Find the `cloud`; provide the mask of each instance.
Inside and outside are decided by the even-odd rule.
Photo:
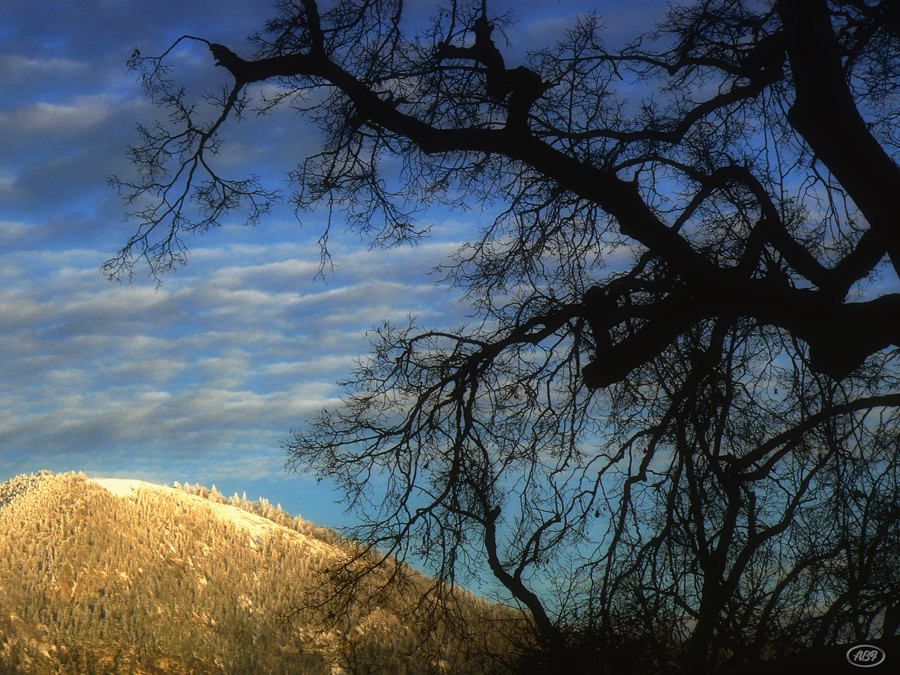
[[[143,468],[157,472],[167,465],[205,467],[213,477],[221,470],[220,453],[236,458],[253,449],[257,477],[266,457],[271,475],[281,475],[284,457],[278,442],[310,415],[337,402],[337,381],[347,376],[353,360],[369,350],[365,330],[387,318],[404,321],[409,311],[447,324],[462,312],[445,288],[436,287],[428,273],[456,245],[436,242],[411,250],[371,251],[342,248],[339,271],[326,282],[314,280],[319,252],[289,239],[242,245],[229,238],[238,230],[225,228],[224,240],[213,234],[196,250],[184,272],[166,278],[161,289],[151,284],[109,285],[96,270],[106,254],[93,249],[31,250],[0,255],[0,314],[0,347],[6,357],[0,365],[0,390],[16,394],[0,397],[0,470],[18,456],[23,471],[46,466],[135,466],[128,449],[140,455]]]
[[[16,194],[16,175],[8,169],[0,168],[0,197],[10,198]],[[12,230],[14,223],[4,222],[2,233],[3,237],[8,237]]]
[[[18,54],[0,54],[0,83],[11,83],[26,82],[37,78],[65,76],[69,77],[86,73],[90,66],[86,61],[67,58],[51,58],[29,57]]]
[[[8,246],[23,239],[27,232],[27,227],[24,222],[14,221],[0,221],[0,243]],[[6,188],[6,182],[4,179],[4,172],[0,171],[0,195],[2,195]],[[11,189],[13,180],[8,178],[9,189]]]
[[[110,117],[115,100],[108,95],[80,95],[61,103],[36,102],[4,114],[0,115],[0,121],[6,132],[12,135],[67,136],[82,134],[87,130],[103,123]]]
[[[367,329],[387,319],[404,323],[409,313],[433,328],[462,324],[467,308],[427,271],[448,260],[473,223],[438,221],[431,239],[416,248],[369,250],[354,236],[335,231],[330,243],[337,272],[315,281],[320,257],[315,244],[324,216],[305,213],[302,231],[287,206],[277,208],[257,229],[236,227],[237,215],[204,237],[188,238],[192,251],[187,268],[167,277],[159,290],[151,283],[108,285],[97,269],[126,239],[134,224],[121,224],[123,206],[106,183],[107,175],[133,176],[124,150],[138,140],[133,125],[165,116],[146,99],[124,63],[135,44],[146,54],[158,54],[185,32],[207,37],[250,55],[245,39],[273,12],[270,0],[221,0],[213,12],[206,0],[165,0],[143,3],[102,0],[31,2],[12,0],[4,6],[0,83],[4,85],[0,119],[4,134],[0,155],[0,198],[5,206],[0,230],[0,472],[6,476],[47,468],[170,482],[174,479],[211,482],[282,477],[284,456],[278,442],[319,408],[333,405],[354,359],[368,352]],[[218,165],[258,173],[275,187],[320,138],[300,125],[292,108],[230,126]],[[178,82],[193,91],[211,90],[225,77],[202,44],[193,44],[176,54]],[[541,9],[545,24],[534,24],[527,40],[544,38],[560,8],[584,3],[528,3],[521,13]],[[413,3],[412,11],[426,12],[428,3]]]

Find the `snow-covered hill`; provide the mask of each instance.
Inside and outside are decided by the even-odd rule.
[[[423,612],[422,596],[434,583],[402,565],[393,564],[342,595],[336,593],[347,576],[335,577],[327,572],[351,559],[360,549],[331,531],[286,514],[263,501],[251,502],[196,486],[172,487],[125,479],[87,479],[82,475],[41,473],[0,484],[0,673],[318,673],[371,672],[376,673],[489,672],[490,653],[501,654],[509,648],[499,631],[518,615],[465,593],[458,593],[454,615]]]

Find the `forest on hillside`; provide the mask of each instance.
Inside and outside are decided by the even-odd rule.
[[[263,500],[252,502],[236,495],[227,499],[216,490],[187,485],[170,488],[139,489],[129,498],[119,497],[82,475],[45,473],[17,478],[0,486],[0,629],[0,673],[187,673],[208,674],[285,673],[481,673],[503,669],[495,657],[511,651],[502,630],[515,628],[517,615],[504,606],[492,605],[462,590],[453,591],[454,603],[438,615],[427,599],[433,582],[404,566],[383,569],[351,598],[336,593],[335,579],[325,573],[327,566],[359,551],[332,531],[291,516]],[[222,508],[242,510],[229,516]]]

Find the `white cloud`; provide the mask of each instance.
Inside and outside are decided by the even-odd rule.
[[[296,362],[278,362],[266,364],[264,368],[266,373],[275,376],[297,378],[320,374],[328,374],[335,373],[346,374],[353,366],[355,357],[347,355],[345,356],[323,356]]]
[[[0,54],[0,70],[3,74],[3,78],[9,80],[25,80],[42,77],[64,75],[69,76],[87,72],[89,68],[88,62],[67,58],[32,58],[17,54]]]
[[[151,284],[109,285],[96,270],[105,255],[95,250],[24,251],[0,256],[0,313],[0,347],[6,357],[0,366],[0,391],[15,391],[0,416],[0,469],[14,466],[9,457],[20,457],[15,473],[44,466],[78,468],[130,466],[121,475],[159,475],[166,467],[189,466],[219,476],[228,462],[259,477],[282,475],[284,456],[278,442],[321,407],[335,405],[340,391],[334,382],[347,376],[354,359],[368,351],[366,329],[388,317],[402,322],[410,311],[453,323],[453,295],[434,285],[427,273],[455,245],[439,244],[389,252],[341,250],[341,269],[326,282],[314,282],[318,251],[284,241],[234,246],[226,235],[222,246],[198,247],[184,272],[166,278],[160,290]],[[249,465],[238,459],[251,449],[255,458]]]
[[[16,177],[14,173],[4,168],[0,168],[0,196],[9,198],[15,194],[16,188]],[[12,228],[13,223],[4,223],[2,235],[8,236],[7,231],[13,234],[18,234]],[[3,116],[0,114],[0,123],[2,123]]]
[[[62,103],[35,102],[0,115],[0,122],[8,134],[33,136],[38,135],[43,136],[52,135],[57,137],[77,135],[108,120],[112,113],[116,100],[108,95],[78,95]]]
[[[10,245],[23,239],[28,231],[27,225],[19,221],[0,221],[0,244],[6,245]],[[0,195],[13,189],[14,179],[0,170]]]

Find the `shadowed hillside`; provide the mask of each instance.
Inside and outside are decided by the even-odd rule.
[[[421,600],[433,582],[404,567],[386,570],[366,588],[357,589],[354,602],[338,606],[330,601],[335,581],[321,571],[325,566],[347,558],[356,549],[333,532],[292,517],[264,501],[249,502],[236,496],[227,499],[213,489],[185,486],[167,487],[126,480],[90,480],[81,475],[44,473],[16,478],[0,486],[0,672],[5,673],[390,673],[483,673],[496,668],[491,655],[508,651],[499,631],[516,623],[509,609],[488,604],[467,592],[456,592],[453,613],[433,613]]]

